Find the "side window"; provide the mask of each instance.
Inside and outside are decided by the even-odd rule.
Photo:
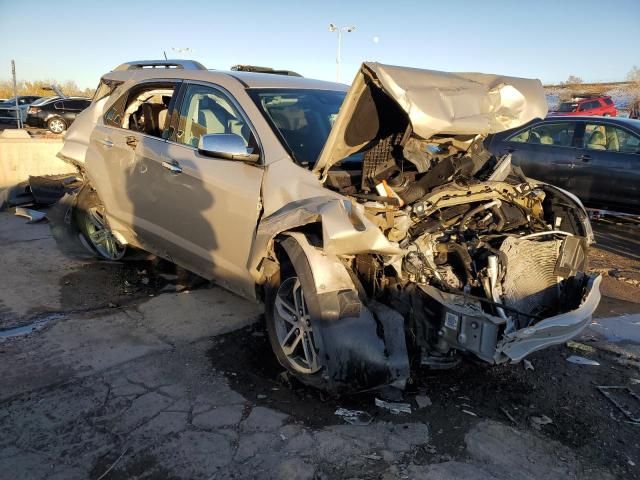
[[[625,153],[640,153],[640,137],[637,136],[625,130],[615,128],[618,142],[619,151]]]
[[[610,106],[613,105],[613,100],[612,102],[611,98],[604,98],[604,100],[605,104]]]
[[[72,100],[68,101],[65,101],[65,106],[66,108],[71,110],[78,111],[85,109],[89,104],[89,102],[82,100]]]
[[[530,131],[531,130],[527,129],[509,138],[508,139],[507,141],[523,143],[525,143],[529,140]]]
[[[127,97],[127,93],[125,93],[119,97],[113,105],[112,105],[104,116],[104,123],[108,126],[122,128],[124,113],[124,109],[126,102]]]
[[[59,110],[63,110],[64,108],[64,103],[61,101],[59,101],[54,103],[54,108]]]
[[[593,150],[604,150],[612,152],[631,153],[640,153],[640,137],[637,136],[623,129],[609,125],[587,124],[585,130],[583,143],[585,148]]]
[[[168,108],[172,98],[176,91],[176,83],[158,83],[137,85],[119,98],[111,107],[104,116],[105,125],[136,131],[161,138],[164,130],[168,123]]]
[[[572,146],[575,124],[572,122],[559,122],[557,123],[544,123],[531,129],[530,134],[528,139],[528,143],[550,145],[568,147]]]
[[[248,147],[255,147],[255,143],[250,130],[243,117],[230,100],[220,91],[212,87],[192,84],[187,86],[181,106],[178,127],[174,141],[197,148],[201,136],[208,134],[235,134],[240,136]]]

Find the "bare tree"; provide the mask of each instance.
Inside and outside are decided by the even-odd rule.
[[[627,75],[627,80],[629,81],[636,82],[640,82],[640,67],[634,65],[631,69]]]
[[[582,78],[574,75],[569,75],[568,79],[564,82],[560,82],[564,85],[571,85],[582,84],[583,82]]]

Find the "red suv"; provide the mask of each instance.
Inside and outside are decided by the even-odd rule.
[[[556,111],[549,112],[549,116],[609,116],[616,117],[618,112],[610,96],[598,96],[596,97],[576,97],[571,101],[561,103]]]

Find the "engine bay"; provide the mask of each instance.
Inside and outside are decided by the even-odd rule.
[[[377,225],[388,239],[401,247],[403,254],[390,256],[361,254],[346,259],[369,297],[384,301],[404,315],[422,353],[423,363],[443,365],[443,359],[459,350],[471,351],[486,360],[503,361],[494,357],[496,342],[508,334],[534,325],[544,319],[576,308],[584,296],[587,278],[584,274],[588,237],[581,214],[559,190],[531,181],[511,165],[510,156],[495,159],[483,146],[483,136],[438,136],[424,141],[407,133],[385,137],[358,158],[339,162],[327,172],[325,186],[363,205],[367,218]],[[491,335],[475,335],[483,344],[471,349],[455,318],[473,317],[479,333],[490,327]],[[452,304],[472,311],[451,313]],[[422,305],[416,305],[416,292],[420,292]]]

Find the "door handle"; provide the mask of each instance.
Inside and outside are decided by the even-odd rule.
[[[137,145],[138,141],[136,137],[134,136],[126,136],[125,139],[127,145],[133,148],[135,148]]]
[[[181,167],[178,163],[174,161],[171,162],[165,161],[162,162],[162,167],[168,170],[172,173],[177,174],[182,172],[182,168]]]
[[[108,139],[103,139],[99,142],[105,147],[110,148],[114,145],[112,141]]]
[[[507,153],[512,153],[516,151],[517,149],[513,147],[508,147],[506,150]]]
[[[580,155],[576,158],[579,160],[581,160],[585,162],[589,162],[592,158],[591,156],[587,154],[582,154],[584,155]]]

